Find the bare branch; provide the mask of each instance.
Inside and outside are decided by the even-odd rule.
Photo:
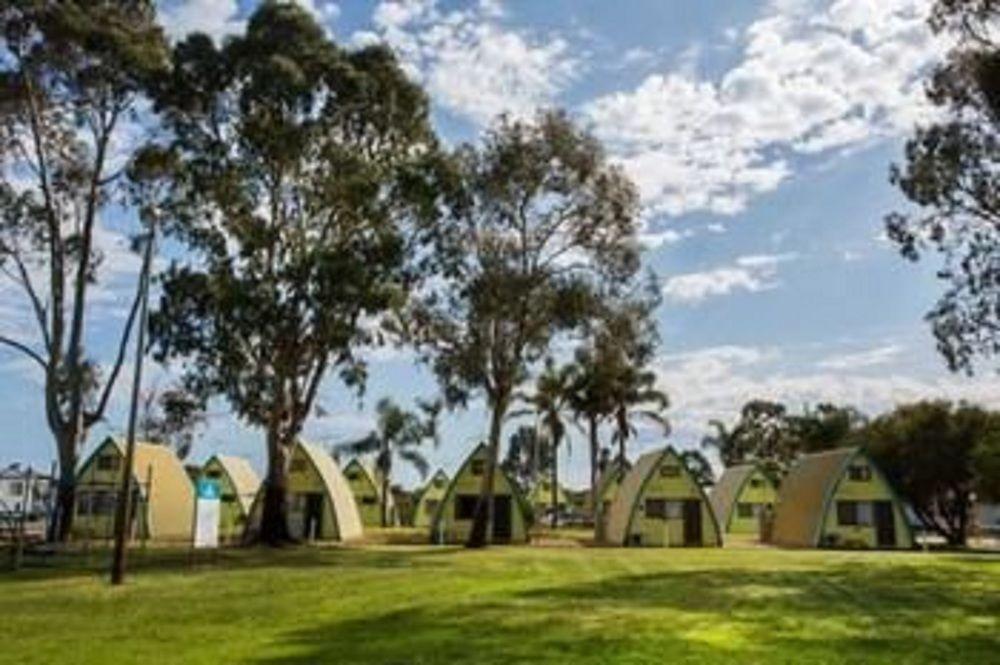
[[[21,352],[36,362],[44,371],[48,372],[48,366],[42,356],[26,345],[11,338],[4,336],[0,336],[0,344],[6,345]]]

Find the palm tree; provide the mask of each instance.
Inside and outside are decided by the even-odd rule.
[[[543,372],[537,378],[533,395],[518,393],[515,398],[528,405],[527,409],[512,412],[511,417],[516,417],[533,414],[539,418],[548,438],[551,458],[550,470],[551,476],[551,504],[552,508],[551,525],[556,529],[558,518],[558,454],[560,445],[566,437],[566,417],[574,381],[575,367],[570,365],[557,368],[552,358],[547,358]]]
[[[609,362],[610,355],[603,345],[595,344],[594,346],[578,349],[571,374],[573,378],[570,388],[568,404],[574,418],[587,433],[589,444],[590,468],[590,503],[592,511],[597,504],[597,480],[601,447],[599,437],[600,425],[613,415],[613,406],[611,402],[611,387],[614,375]]]
[[[723,422],[713,419],[708,424],[715,431],[703,437],[701,444],[703,448],[711,448],[716,450],[724,466],[729,467],[744,462],[744,456],[741,443],[736,429],[729,429]]]
[[[388,398],[383,398],[376,405],[377,421],[376,428],[363,438],[334,446],[332,454],[346,453],[352,455],[375,454],[375,467],[381,483],[380,501],[382,527],[389,526],[388,504],[394,457],[412,465],[424,479],[428,475],[430,465],[418,448],[428,441],[437,442],[437,418],[441,407],[440,403],[417,402],[424,418],[417,414],[404,410]]]
[[[620,459],[626,459],[626,446],[628,439],[636,435],[637,431],[634,422],[639,419],[647,420],[661,428],[665,437],[670,433],[670,425],[665,414],[670,404],[668,395],[655,387],[657,377],[655,372],[643,369],[623,359],[618,365],[615,377],[611,384],[610,402],[612,409],[611,418],[613,422],[612,443],[618,445]]]

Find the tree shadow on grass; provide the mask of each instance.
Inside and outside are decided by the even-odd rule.
[[[745,663],[994,663],[1000,650],[996,619],[1000,614],[1000,594],[993,576],[967,571],[957,585],[954,572],[909,567],[839,565],[813,569],[785,571],[744,571],[725,568],[612,577],[592,582],[493,593],[472,603],[429,599],[426,604],[339,621],[323,622],[279,637],[276,653],[253,661],[262,665],[301,665],[323,662],[424,665],[442,663]]]

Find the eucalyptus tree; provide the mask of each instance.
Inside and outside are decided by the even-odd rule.
[[[373,455],[380,485],[381,527],[388,527],[390,523],[388,511],[392,474],[396,458],[413,466],[423,479],[428,475],[429,463],[419,448],[427,443],[437,443],[437,417],[441,404],[419,403],[420,413],[407,411],[388,398],[383,398],[376,404],[376,426],[374,430],[360,439],[335,445],[333,449],[334,454],[344,453],[355,456]]]
[[[556,529],[558,521],[557,513],[559,484],[558,479],[558,455],[561,444],[567,439],[567,421],[570,416],[569,407],[573,384],[575,368],[571,365],[559,367],[551,357],[546,359],[544,370],[537,376],[532,394],[518,393],[516,398],[527,406],[524,410],[511,412],[511,417],[533,415],[537,417],[545,431],[550,453],[550,463],[547,469],[551,476],[551,504],[553,508],[551,518],[551,526]]]
[[[938,108],[933,121],[918,128],[906,146],[904,163],[892,167],[891,180],[914,205],[908,210],[892,213],[886,219],[887,234],[905,258],[916,261],[927,256],[939,256],[943,264],[936,274],[944,283],[943,294],[927,314],[938,349],[952,370],[972,372],[975,359],[995,357],[1000,349],[1000,192],[1000,41],[997,29],[1000,24],[1000,4],[993,0],[937,0],[932,9],[931,26],[956,42],[943,61],[933,72],[926,90],[930,102]]]
[[[366,371],[358,347],[379,341],[376,319],[403,302],[418,272],[406,259],[415,252],[416,225],[435,214],[434,189],[427,182],[438,153],[424,92],[407,78],[391,52],[379,45],[347,51],[331,41],[306,11],[291,3],[266,2],[250,17],[244,33],[217,47],[207,35],[194,33],[174,47],[172,75],[157,91],[157,109],[170,133],[178,164],[174,186],[163,204],[172,237],[187,244],[189,253],[173,262],[162,281],[162,297],[152,325],[158,358],[183,363],[186,387],[199,395],[222,395],[240,418],[266,432],[267,468],[259,538],[272,544],[289,539],[285,511],[290,455],[326,376],[335,371],[348,386],[363,387]]]
[[[63,540],[71,531],[75,500],[75,474],[79,453],[91,428],[103,418],[124,360],[127,342],[136,319],[138,288],[120,328],[109,362],[101,360],[86,335],[93,316],[94,291],[108,272],[99,242],[102,215],[115,203],[122,201],[126,179],[124,165],[128,162],[145,87],[166,70],[168,49],[161,29],[156,24],[153,2],[59,2],[38,0],[0,3],[0,190],[0,271],[15,291],[22,293],[30,322],[0,337],[0,343],[19,353],[42,373],[45,420],[54,439],[60,468],[53,536]]]
[[[472,397],[483,397],[489,412],[488,459],[468,545],[479,548],[489,542],[493,508],[493,485],[503,425],[517,387],[529,377],[529,369],[546,355],[556,334],[578,328],[596,309],[601,295],[630,280],[640,266],[637,238],[638,191],[619,168],[609,163],[599,142],[559,112],[543,112],[531,121],[502,118],[484,134],[481,145],[461,147],[456,158],[463,181],[458,205],[435,235],[435,255],[441,262],[440,276],[420,295],[409,319],[417,346],[436,373],[451,405],[463,405]]]

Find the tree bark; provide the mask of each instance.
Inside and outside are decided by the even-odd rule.
[[[381,483],[382,487],[381,508],[381,523],[383,528],[389,527],[388,508],[389,482],[388,473],[382,471],[382,479]]]
[[[598,460],[599,454],[598,423],[596,418],[592,417],[589,420],[590,474],[591,517],[594,522],[595,534],[595,540],[602,543],[604,536],[603,520],[599,503],[598,488]]]
[[[552,511],[551,522],[551,528],[556,529],[558,525],[558,442],[553,436],[552,457],[551,492],[551,507]]]
[[[77,456],[74,449],[62,435],[57,440],[57,448],[59,460],[59,477],[53,517],[50,527],[49,540],[56,542],[65,542],[69,540],[75,515],[76,483],[76,474]]]
[[[506,398],[494,400],[491,418],[489,437],[487,448],[487,461],[480,492],[480,496],[477,503],[472,528],[466,544],[468,548],[484,548],[490,543],[493,519],[494,483],[503,420],[506,414]]]
[[[265,488],[259,536],[260,541],[271,546],[280,546],[293,541],[288,527],[287,516],[287,507],[288,471],[291,446],[286,445],[277,433],[268,432],[268,470]]]

